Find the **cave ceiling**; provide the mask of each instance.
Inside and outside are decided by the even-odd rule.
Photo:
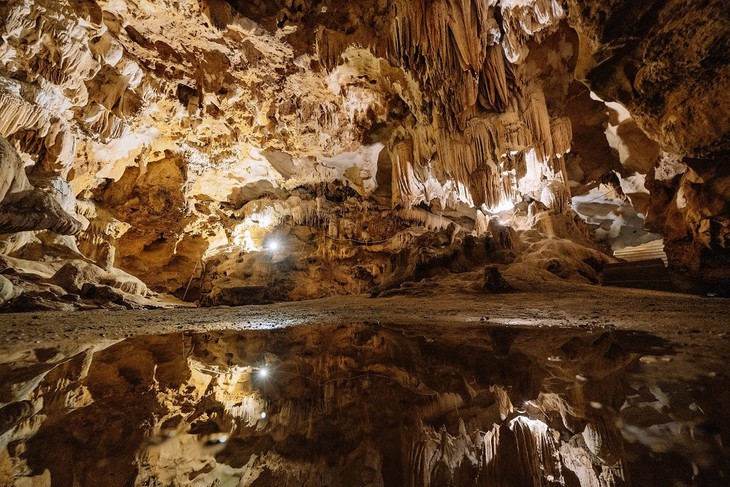
[[[225,1],[221,0],[9,0],[0,5],[0,128],[4,182],[0,189],[0,227],[5,268],[40,259],[52,241],[97,266],[85,276],[104,272],[111,287],[181,293],[192,285],[198,296],[233,284],[204,280],[202,263],[213,257],[220,279],[236,268],[218,256],[231,247],[250,253],[264,249],[272,238],[294,239],[299,260],[324,255],[352,258],[356,250],[311,243],[317,239],[385,244],[375,251],[391,255],[418,236],[402,233],[413,226],[444,232],[453,222],[457,235],[489,233],[487,220],[521,202],[538,201],[560,221],[539,224],[535,207],[529,223],[511,225],[520,231],[530,227],[552,237],[592,240],[569,207],[570,198],[616,182],[603,176],[615,171],[621,188],[656,239],[664,235],[669,261],[700,276],[708,268],[727,269],[729,104],[720,94],[728,91],[728,13],[722,1],[641,3],[532,0]],[[366,291],[388,279],[387,258],[381,255],[360,270],[368,282],[349,276],[340,292]],[[235,272],[256,279],[260,269],[253,260]],[[334,292],[320,289],[296,295],[309,297]],[[43,271],[55,276],[62,265]]]

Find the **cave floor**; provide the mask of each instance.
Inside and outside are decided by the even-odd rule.
[[[552,282],[532,290],[501,294],[477,293],[455,287],[451,293],[448,282],[435,285],[425,281],[394,296],[377,298],[366,296],[339,296],[307,301],[233,307],[153,309],[145,310],[93,310],[78,312],[41,312],[5,314],[0,316],[0,363],[31,363],[51,357],[55,360],[72,355],[93,345],[100,349],[129,337],[170,333],[233,330],[259,330],[319,324],[394,323],[404,327],[456,327],[460,324],[479,324],[497,326],[605,329],[648,333],[676,345],[676,353],[670,365],[674,374],[691,377],[702,374],[730,376],[730,300],[661,292]]]

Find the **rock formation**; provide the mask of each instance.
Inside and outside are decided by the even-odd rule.
[[[652,229],[664,237],[671,266],[697,276],[724,282],[729,272],[727,199],[728,103],[720,94],[728,89],[728,21],[722,1],[656,2],[641,6],[619,0],[607,4],[577,0],[369,0],[345,4],[325,0],[128,2],[103,0],[7,0],[0,7],[0,127],[3,180],[0,193],[0,228],[7,269],[15,268],[17,291],[77,294],[75,287],[34,288],[22,282],[49,278],[31,262],[54,262],[54,273],[73,259],[146,283],[126,288],[167,293],[204,304],[233,304],[385,290],[425,275],[426,267],[454,270],[455,251],[464,248],[467,236],[497,239],[484,223],[499,218],[517,229],[516,239],[528,244],[498,255],[489,252],[470,264],[555,261],[547,269],[582,269],[580,278],[595,281],[600,265],[585,266],[586,254],[597,250],[571,207],[571,196],[594,198],[602,175],[615,171],[625,196],[610,219],[584,204],[584,214],[607,250],[627,245],[616,241],[626,220],[641,228],[646,214]],[[446,255],[438,250],[439,233],[451,225],[455,232]],[[669,158],[686,168],[681,177],[662,178]],[[52,249],[36,232],[67,234]],[[529,199],[537,201],[528,218],[515,207]],[[643,240],[662,238],[642,231]]]

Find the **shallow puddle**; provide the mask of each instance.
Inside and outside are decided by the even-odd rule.
[[[55,358],[52,346],[36,353],[39,363],[31,367],[0,367],[0,449],[0,485],[69,486],[435,486],[637,486],[725,485],[728,459],[724,446],[730,439],[727,423],[728,379],[707,373],[688,383],[673,371],[673,345],[647,334],[581,329],[494,327],[477,324],[443,327],[354,324],[338,326],[301,326],[288,329],[137,337],[71,357]]]

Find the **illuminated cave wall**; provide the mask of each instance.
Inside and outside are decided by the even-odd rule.
[[[727,149],[727,102],[714,103],[717,90],[727,85],[727,64],[715,58],[727,28],[711,20],[692,40],[706,51],[685,46],[672,53],[646,46],[649,41],[684,32],[681,5],[632,7],[619,1],[604,9],[587,2],[546,0],[291,2],[24,0],[10,0],[0,5],[0,133],[13,147],[3,145],[2,172],[8,176],[0,194],[0,248],[5,268],[29,269],[27,262],[52,261],[40,274],[66,291],[89,282],[143,292],[147,287],[189,298],[272,284],[270,265],[286,259],[280,255],[256,257],[272,240],[281,241],[293,257],[289,266],[312,282],[329,281],[332,286],[289,285],[278,299],[372,290],[394,269],[390,257],[414,241],[413,228],[444,231],[452,221],[462,230],[479,234],[479,221],[519,203],[528,194],[556,212],[567,212],[573,131],[569,97],[577,75],[608,101],[620,100],[668,155],[649,164],[651,195],[647,204],[656,229],[668,236],[672,261],[697,272],[726,255],[727,219],[725,174],[715,155]],[[685,112],[658,112],[647,83],[650,77],[670,76],[680,68],[660,64],[669,56],[681,55],[699,80],[710,75],[688,62],[705,60],[706,69],[717,71],[710,86],[688,102],[700,119]],[[629,36],[632,24],[644,37],[625,52],[610,52],[609,43]],[[667,176],[664,161],[694,157],[678,182]],[[666,94],[673,99],[692,90],[690,75],[685,72]],[[654,63],[632,70],[618,68],[637,61],[642,52],[651,52]],[[719,3],[707,1],[687,21],[717,10]],[[307,262],[344,262],[329,273],[314,265]],[[382,248],[349,249],[347,243],[382,244]],[[694,248],[690,262],[677,250]],[[590,165],[594,156],[589,148],[581,157]],[[614,168],[593,163],[597,174]],[[594,180],[585,172],[578,189]],[[700,128],[676,117],[700,121]]]

